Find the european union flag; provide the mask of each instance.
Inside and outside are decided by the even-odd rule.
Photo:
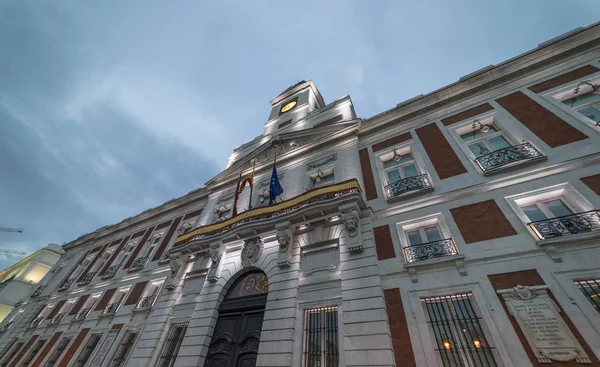
[[[270,183],[270,197],[269,204],[270,206],[279,195],[283,194],[283,189],[280,183],[276,169],[276,162],[274,162],[274,164],[271,178]]]

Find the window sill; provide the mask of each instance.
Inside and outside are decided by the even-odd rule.
[[[103,313],[98,316],[101,318],[105,318],[114,317],[116,314],[116,312],[112,313],[107,313],[105,314]]]
[[[73,323],[82,322],[87,318],[72,318],[70,321],[70,323]]]
[[[170,262],[170,258],[166,258],[168,259],[162,259],[158,260],[158,264],[161,265],[162,265],[166,264]]]
[[[410,191],[403,194],[392,197],[387,199],[387,203],[391,203],[399,201],[415,196],[422,194],[428,193],[434,191],[434,187],[429,187],[427,188]]]
[[[152,308],[152,306],[148,306],[150,307],[144,307],[136,308],[132,309],[132,312],[135,313],[143,313],[151,310]]]
[[[79,282],[77,283],[78,287],[84,286],[89,284],[92,282],[90,281],[81,281],[83,282]]]
[[[103,280],[114,278],[116,274],[106,274],[108,275],[104,275],[100,278]]]
[[[131,273],[139,271],[144,269],[144,267],[138,267],[134,268],[130,268],[128,269],[128,273]]]
[[[424,267],[444,263],[449,262],[453,262],[457,260],[463,260],[465,255],[459,254],[455,255],[449,255],[442,257],[431,259],[417,261],[405,263],[405,268],[413,268]]]
[[[544,239],[535,241],[539,247],[544,247],[556,245],[564,245],[573,242],[578,242],[578,243],[582,241],[600,238],[600,231],[591,231],[587,232],[565,236],[561,236]]]

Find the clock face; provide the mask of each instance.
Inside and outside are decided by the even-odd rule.
[[[297,102],[296,100],[293,100],[288,102],[281,107],[281,113],[283,113],[287,112],[292,109],[296,106]]]

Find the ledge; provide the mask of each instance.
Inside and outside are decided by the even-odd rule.
[[[453,262],[457,260],[464,260],[464,255],[460,254],[450,255],[442,257],[431,259],[418,261],[407,263],[405,263],[405,268],[409,269],[414,268],[424,267],[448,262]]]
[[[415,196],[422,194],[428,193],[434,191],[434,187],[432,186],[430,187],[418,190],[409,191],[403,194],[395,196],[391,198],[388,198],[387,201],[388,203],[392,203],[406,199]]]
[[[565,236],[559,236],[541,240],[537,240],[536,243],[539,247],[545,247],[555,245],[565,245],[571,242],[579,242],[594,239],[600,238],[600,230],[598,231],[593,231],[576,234]]]
[[[108,313],[106,314],[102,313],[98,316],[101,318],[103,318],[114,317],[116,314],[116,312],[112,313]]]
[[[150,311],[152,308],[152,306],[148,306],[150,307],[133,308],[132,311],[134,313],[142,313],[148,311]]]

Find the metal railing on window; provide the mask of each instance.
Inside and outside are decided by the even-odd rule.
[[[600,280],[596,279],[590,280],[584,280],[576,281],[575,283],[581,291],[591,303],[600,314]]]
[[[74,318],[74,319],[81,320],[86,318],[92,309],[91,307],[89,308],[83,308],[78,311]]]
[[[389,184],[385,186],[385,189],[388,200],[408,193],[412,193],[433,188],[430,180],[427,174],[421,174],[421,175],[409,177],[405,178]]]
[[[40,296],[43,291],[47,288],[47,285],[40,285],[32,295],[31,297],[35,298],[36,297]]]
[[[123,341],[119,347],[113,359],[110,364],[110,367],[120,367],[125,365],[128,356],[131,350],[136,338],[139,333],[132,331],[128,331],[123,339]]]
[[[528,223],[528,225],[535,233],[539,239],[544,239],[572,235],[600,230],[600,210],[596,210],[553,218]]]
[[[0,327],[0,332],[4,332],[10,329],[10,328],[13,324],[13,321],[10,321],[2,325],[1,329]]]
[[[489,343],[483,331],[481,323],[481,317],[477,315],[469,292],[462,294],[433,297],[422,299],[427,317],[427,322],[432,330],[435,341],[435,349],[444,367],[466,366],[487,367],[497,367],[493,354],[493,348]]]
[[[103,310],[102,314],[105,315],[113,314],[116,313],[120,305],[120,302],[114,302],[116,303],[111,303],[107,305],[107,307]]]
[[[137,303],[135,308],[147,308],[152,307],[153,304],[157,297],[156,295],[150,295],[152,296],[141,297]]]
[[[406,263],[411,263],[421,261],[428,260],[450,256],[458,254],[458,250],[452,239],[443,239],[441,240],[415,245],[408,246],[403,248],[404,255]]]
[[[28,326],[30,328],[34,328],[38,326],[44,319],[44,317],[37,317],[30,322]]]
[[[170,256],[171,252],[172,251],[168,250],[164,252],[164,253],[159,260],[159,262],[166,262],[170,260]]]
[[[50,324],[56,324],[58,323],[64,318],[65,314],[66,313],[57,313],[55,316],[54,315],[50,321]]]
[[[113,277],[117,274],[120,269],[120,266],[122,265],[113,265],[109,267],[103,276],[103,278],[106,278]]]
[[[501,168],[512,163],[546,158],[543,154],[536,149],[529,143],[525,143],[518,145],[512,146],[487,153],[475,159],[475,161],[482,171],[485,173]]]
[[[321,308],[305,310],[304,315],[303,365],[305,367],[324,367],[339,366],[339,346],[338,323],[338,306],[330,306]]]
[[[98,272],[88,272],[79,283],[89,283],[94,279]]]
[[[143,256],[145,257],[141,257],[137,258],[133,263],[132,262],[131,269],[140,269],[144,268],[149,258],[148,256]]]
[[[65,291],[69,289],[74,282],[76,280],[73,278],[71,278],[66,280],[59,286],[58,290],[59,292],[61,291]]]
[[[183,323],[178,323],[172,325],[166,340],[165,345],[158,362],[157,367],[169,367],[173,365],[176,359],[179,350],[188,327],[188,321]]]

